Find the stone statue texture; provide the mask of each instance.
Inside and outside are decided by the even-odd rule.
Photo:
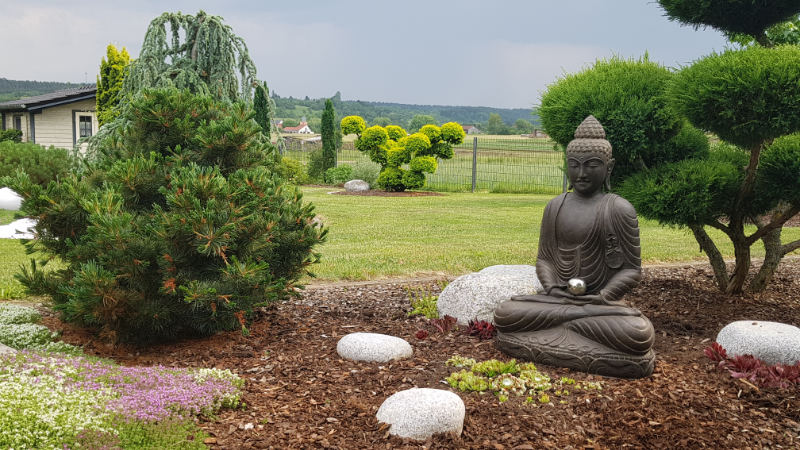
[[[631,204],[620,196],[604,192],[603,187],[609,188],[609,179],[614,163],[611,146],[600,123],[590,115],[580,124],[566,150],[568,176],[572,190],[553,199],[546,206],[542,220],[536,269],[545,291],[536,295],[516,296],[498,306],[494,313],[494,321],[499,332],[496,343],[499,349],[517,358],[609,376],[629,378],[638,378],[650,375],[654,367],[655,355],[652,349],[655,336],[652,324],[641,312],[626,305],[621,298],[639,283],[641,276],[640,242],[637,215]],[[574,288],[585,284],[585,290]]]

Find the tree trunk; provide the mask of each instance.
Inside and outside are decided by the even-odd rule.
[[[731,278],[725,291],[726,294],[739,294],[743,292],[743,287],[748,275],[751,263],[751,257],[750,246],[747,241],[743,231],[743,226],[740,224],[734,229],[732,220],[731,225],[734,231],[731,235],[731,240],[734,247],[735,265]]]
[[[781,228],[777,228],[764,235],[761,239],[764,244],[765,250],[765,256],[764,261],[755,277],[751,282],[749,286],[749,291],[755,293],[763,291],[766,286],[770,281],[783,256],[781,241]]]
[[[725,261],[713,241],[707,233],[702,225],[689,225],[702,251],[706,253],[713,270],[718,287],[722,291],[726,291],[728,284],[728,276]]]

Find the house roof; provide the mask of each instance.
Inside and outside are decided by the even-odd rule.
[[[286,131],[299,131],[304,128],[307,127],[307,123],[305,122],[301,122],[298,126],[292,127],[284,127],[283,130]]]
[[[72,88],[35,96],[0,103],[0,110],[34,111],[62,104],[74,102],[96,97],[97,86],[92,84],[76,88]]]

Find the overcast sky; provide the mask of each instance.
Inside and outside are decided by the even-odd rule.
[[[711,29],[696,31],[667,20],[655,0],[482,0],[372,1],[368,0],[174,1],[33,0],[15,3],[0,16],[0,29],[5,37],[0,64],[0,77],[20,80],[94,82],[108,43],[126,47],[133,57],[137,56],[149,21],[167,10],[194,14],[200,9],[223,18],[245,40],[258,71],[258,78],[266,80],[272,90],[285,97],[328,97],[340,90],[343,99],[422,104],[460,105],[528,108],[538,103],[541,92],[563,74],[578,71],[596,60],[616,56],[637,58],[648,52],[652,60],[677,68],[713,51],[722,51],[727,43],[720,33]]]

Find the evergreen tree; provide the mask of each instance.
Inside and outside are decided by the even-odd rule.
[[[195,16],[178,13],[165,13],[153,20],[148,27],[139,56],[132,65],[123,85],[123,96],[128,97],[145,88],[164,88],[173,87],[231,102],[239,100],[251,101],[256,83],[256,67],[249,55],[246,44],[242,38],[234,34],[230,26],[224,24],[222,18],[201,11]]]
[[[98,121],[101,126],[114,120],[119,114],[117,107],[120,101],[119,97],[126,71],[131,62],[130,56],[124,46],[120,52],[113,44],[108,44],[106,57],[101,60],[100,73],[97,78],[96,108]]]
[[[321,129],[323,163],[322,172],[330,168],[335,167],[336,163],[336,158],[335,113],[333,103],[329,98],[325,102],[325,108],[322,114]]]
[[[65,268],[47,273],[44,286],[64,320],[96,329],[109,339],[144,343],[211,334],[220,330],[245,329],[254,309],[296,293],[295,286],[318,256],[312,249],[324,240],[326,231],[314,223],[313,206],[302,202],[301,192],[285,185],[274,169],[278,163],[272,146],[265,142],[247,104],[223,102],[174,90],[144,90],[132,100],[119,117],[131,126],[113,128],[114,141],[121,143],[115,152],[104,152],[80,174],[74,173],[41,187],[22,171],[1,181],[23,195],[22,212],[38,219],[35,240],[28,241],[28,249],[63,261]],[[29,287],[43,276],[39,272],[25,282]]]
[[[268,141],[270,141],[272,124],[272,109],[270,103],[269,90],[266,82],[262,82],[256,87],[254,101],[255,120],[261,127],[263,133]]]

